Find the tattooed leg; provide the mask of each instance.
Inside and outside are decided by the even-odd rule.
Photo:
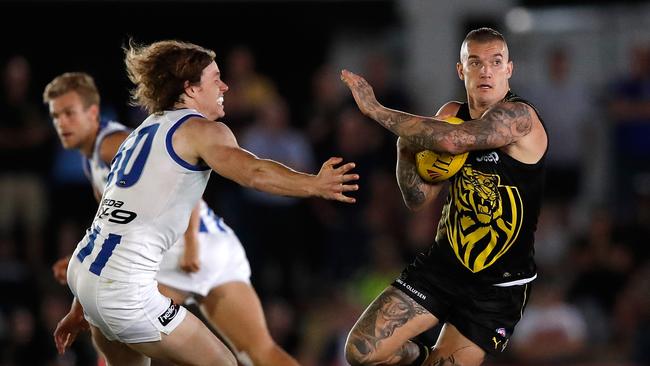
[[[478,366],[483,363],[485,355],[485,351],[464,336],[453,325],[446,323],[443,327],[437,342],[427,361],[423,362],[425,366],[453,366],[457,365],[468,366]]]
[[[447,356],[441,356],[435,349],[431,354],[429,358],[423,365],[424,366],[479,366],[482,362],[482,356],[478,363],[472,362],[460,362],[461,357],[462,352],[470,347],[468,345],[467,347],[463,347],[453,352]]]
[[[368,308],[352,329],[346,344],[346,358],[351,365],[408,365],[419,356],[418,346],[408,340],[434,325],[438,320],[416,302],[399,290],[391,287],[384,291]],[[410,323],[417,317],[416,325]]]

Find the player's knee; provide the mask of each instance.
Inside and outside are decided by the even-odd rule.
[[[225,353],[224,351],[223,364],[223,365],[232,366],[237,366],[237,361],[234,355],[229,351],[227,349]]]
[[[225,347],[220,347],[217,352],[216,356],[207,364],[214,365],[237,366],[237,361],[233,353]]]
[[[235,348],[240,352],[246,354],[254,360],[265,360],[272,359],[272,354],[279,348],[270,338],[268,341],[264,340],[259,342],[248,342],[244,344],[235,344]]]

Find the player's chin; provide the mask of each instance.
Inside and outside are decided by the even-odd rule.
[[[224,117],[226,113],[225,114],[225,110],[222,105],[221,107],[218,108],[216,113],[217,115],[217,119],[223,118]]]
[[[71,149],[76,148],[76,144],[73,143],[73,142],[66,139],[61,139],[61,143],[63,148],[66,149]]]
[[[206,118],[207,118],[214,121],[218,120],[225,116],[225,114],[223,110],[222,109],[218,109],[208,114],[205,114]]]

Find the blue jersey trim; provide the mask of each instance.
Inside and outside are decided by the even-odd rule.
[[[207,227],[204,222],[202,218],[200,219],[199,228],[199,232],[207,233],[208,231]]]
[[[96,258],[94,262],[89,266],[89,271],[99,276],[106,264],[109,258],[112,254],[115,248],[121,241],[122,236],[110,233],[108,237],[104,242],[101,249]]]
[[[185,161],[179,156],[176,153],[173,148],[172,141],[172,137],[175,131],[188,119],[192,117],[199,117],[203,118],[203,116],[196,114],[190,114],[183,117],[172,126],[167,133],[166,140],[166,147],[167,151],[170,156],[176,163],[185,168],[192,171],[205,171],[210,169],[210,167],[207,167],[196,165],[191,164]]]
[[[217,215],[214,212],[211,208],[207,207],[207,211],[205,215],[201,215],[199,227],[199,232],[209,233],[208,232],[212,233],[214,230],[211,231],[206,224],[206,222],[210,223],[214,223],[218,231],[225,232],[227,231],[224,226],[222,219]]]
[[[94,247],[94,243],[98,234],[99,234],[99,230],[97,228],[93,227],[91,233],[88,238],[88,242],[87,245],[82,248],[77,254],[77,258],[78,258],[80,262],[83,262],[86,257],[91,253]]]
[[[226,230],[224,226],[223,225],[223,220],[221,218],[217,218],[216,222],[217,226],[221,232],[226,232]]]

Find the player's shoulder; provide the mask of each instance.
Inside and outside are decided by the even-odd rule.
[[[122,143],[130,134],[130,130],[116,130],[104,136],[100,143],[99,148],[99,153],[101,160],[107,163],[110,163],[117,152],[118,148]]]
[[[106,144],[107,143],[112,143],[119,142],[119,144],[130,135],[131,130],[120,130],[118,131],[114,131],[109,134],[106,135],[102,140],[102,146]]]
[[[527,99],[511,91],[509,91],[504,98],[502,102],[505,103],[519,103],[524,105],[536,112],[536,114],[540,114],[539,113],[537,109],[533,103]]]
[[[230,128],[224,122],[210,120],[203,117],[193,116],[187,120],[178,132],[196,143],[219,144],[231,144],[234,139],[234,136]]]
[[[187,129],[200,132],[205,131],[222,132],[228,130],[230,130],[226,124],[222,122],[210,120],[202,116],[192,116],[186,120],[185,125]]]

